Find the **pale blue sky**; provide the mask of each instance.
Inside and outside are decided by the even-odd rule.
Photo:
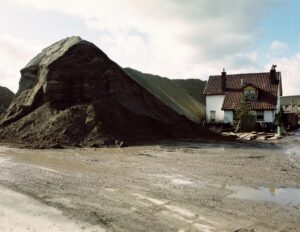
[[[263,32],[263,36],[261,38],[261,47],[262,51],[266,52],[269,45],[272,41],[277,40],[287,44],[288,48],[280,55],[291,56],[296,52],[300,51],[300,0],[287,0],[273,7],[271,11],[266,16],[262,18],[261,27]]]
[[[277,64],[278,70],[282,72],[285,95],[300,94],[300,15],[300,0],[212,0],[113,0],[109,1],[99,0],[0,0],[0,84],[9,87],[14,91],[18,89],[19,70],[35,55],[43,48],[67,36],[77,35],[96,44],[110,57],[122,66],[129,66],[143,71],[175,78],[194,78],[207,79],[209,75],[219,74],[224,66],[228,73],[255,72],[261,72],[268,71],[272,64]]]

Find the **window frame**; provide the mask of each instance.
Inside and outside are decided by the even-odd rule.
[[[244,97],[249,100],[257,100],[257,90],[255,89],[244,89]]]
[[[256,113],[256,121],[264,121],[264,110],[257,110]],[[262,118],[259,117],[263,116],[262,117]],[[261,114],[258,114],[259,113]]]
[[[210,113],[210,121],[211,123],[215,123],[216,121],[216,111],[215,110],[211,110]],[[211,116],[214,115],[214,117]]]

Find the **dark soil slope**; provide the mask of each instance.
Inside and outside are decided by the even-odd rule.
[[[14,96],[14,93],[7,88],[5,87],[1,87],[0,85],[0,114],[4,112],[8,107],[12,101]]]
[[[110,144],[115,141],[136,142],[160,139],[182,138],[208,136],[209,132],[203,130],[196,124],[176,112],[157,98],[129,76],[118,65],[112,61],[98,48],[93,44],[78,37],[70,37],[56,43],[45,49],[28,63],[21,71],[21,77],[19,91],[10,106],[2,116],[0,131],[0,138],[5,142],[25,144],[35,147],[50,147],[58,144],[68,146],[84,145],[82,146]]]

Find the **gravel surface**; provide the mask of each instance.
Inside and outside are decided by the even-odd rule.
[[[79,227],[79,231],[160,231],[235,231],[242,228],[257,231],[300,231],[300,199],[294,196],[293,202],[275,202],[271,199],[283,188],[297,190],[300,186],[300,176],[299,159],[291,158],[296,156],[297,151],[294,147],[300,144],[298,138],[288,137],[277,144],[255,143],[251,145],[232,143],[223,144],[205,143],[166,143],[154,146],[142,146],[123,148],[44,150],[31,150],[1,147],[0,152],[0,198],[9,200],[0,200],[0,215],[6,215],[6,223],[1,231],[9,231],[9,227],[19,231],[12,214],[23,215],[30,226],[24,225],[23,231],[33,231],[41,225],[36,216],[49,221],[61,218],[56,227],[48,227],[52,231],[69,231],[68,226]],[[263,187],[264,193],[270,192],[269,199],[262,200],[252,195],[246,199],[239,199],[237,191],[241,188],[259,190]],[[30,205],[38,205],[38,207],[28,211],[26,201]],[[26,203],[19,211],[20,201]],[[58,224],[65,221],[65,227]],[[291,146],[295,151],[291,155]],[[44,211],[51,211],[47,215]]]

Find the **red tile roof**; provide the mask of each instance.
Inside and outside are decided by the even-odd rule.
[[[275,83],[271,81],[270,72],[265,73],[256,73],[242,74],[226,75],[226,89],[222,91],[222,84],[221,75],[217,76],[210,76],[204,91],[204,95],[226,95],[223,103],[222,110],[233,110],[238,108],[240,101],[242,97],[244,87],[250,85],[254,86],[258,91],[258,100],[250,100],[250,105],[251,109],[256,110],[276,110],[277,100],[278,86],[280,89],[280,95],[282,95],[281,86],[281,73],[276,71],[276,80],[280,80]],[[240,84],[243,82],[243,85]]]

